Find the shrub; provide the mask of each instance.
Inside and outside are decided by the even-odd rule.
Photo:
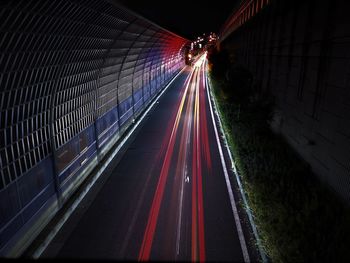
[[[266,97],[256,97],[249,81],[251,74],[246,73],[246,70],[232,65],[224,68],[232,70],[227,80],[215,65],[216,61],[209,58],[212,64],[210,74],[214,90],[214,94],[218,104],[225,131],[239,171],[264,249],[273,262],[350,262],[350,216],[349,207],[342,202],[329,188],[322,184],[312,172],[310,168],[290,147],[284,138],[271,132],[268,124],[274,104],[270,101],[266,102]],[[234,88],[239,82],[242,88]]]

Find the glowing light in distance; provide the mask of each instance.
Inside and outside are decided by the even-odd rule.
[[[206,58],[207,53],[205,52],[196,62],[194,66],[195,67],[200,67],[205,60]]]

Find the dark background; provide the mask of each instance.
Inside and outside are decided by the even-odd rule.
[[[149,0],[145,1],[125,0],[116,0],[122,5],[146,18],[151,21],[179,35],[192,40],[201,34],[211,32],[218,33],[222,25],[226,20],[234,8],[241,0],[209,1],[173,0]]]

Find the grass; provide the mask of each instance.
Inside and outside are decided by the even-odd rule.
[[[234,86],[234,80],[226,81],[223,74],[213,74],[213,68],[216,64],[212,64],[211,71],[211,81],[226,135],[239,172],[264,250],[272,262],[350,262],[350,215],[349,208],[327,187],[317,180],[310,168],[292,149],[283,138],[271,132],[268,124],[271,114],[271,103],[265,103],[266,99],[247,100],[247,96],[235,96]]]

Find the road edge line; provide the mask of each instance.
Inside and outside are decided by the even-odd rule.
[[[210,87],[210,97],[212,97],[215,110],[215,113],[217,116],[220,128],[225,145],[227,151],[231,162],[232,168],[232,170],[234,174],[243,200],[246,213],[247,213],[250,224],[253,231],[254,236],[256,240],[259,253],[263,263],[269,262],[265,252],[263,248],[262,247],[261,241],[257,232],[256,226],[254,222],[254,219],[245,194],[235,163],[234,159],[233,159],[225,133],[222,124],[215,98],[212,94],[212,86],[210,80],[206,74],[206,76],[207,82]]]
[[[230,182],[228,173],[225,160],[224,157],[222,148],[216,125],[213,109],[211,102],[211,97],[209,94],[209,89],[208,80],[207,82],[207,94],[209,102],[210,109],[212,122],[213,123],[215,135],[222,165],[226,184],[230,200],[232,210],[234,217],[238,235],[243,255],[244,261],[245,262],[250,262],[250,259],[245,239],[238,212],[235,202],[235,199],[233,194],[232,187]],[[221,130],[221,124],[219,121],[220,127]]]

